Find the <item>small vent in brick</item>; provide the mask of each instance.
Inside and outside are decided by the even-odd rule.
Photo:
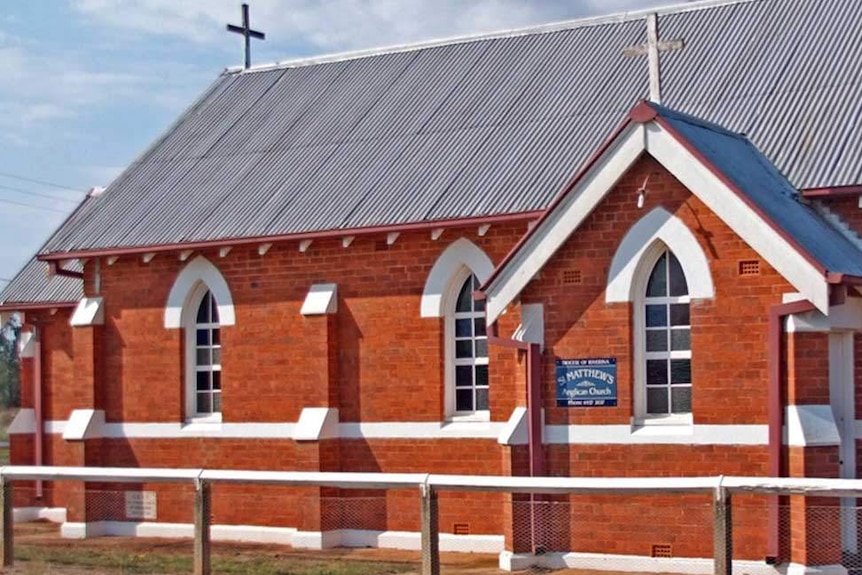
[[[454,523],[453,526],[453,533],[456,535],[470,535],[470,525],[467,523]]]
[[[667,544],[652,544],[652,552],[651,556],[655,558],[672,558],[672,549],[671,545]]]
[[[563,285],[578,285],[582,284],[582,272],[579,270],[564,270],[563,273]]]
[[[759,275],[760,271],[759,260],[744,260],[739,262],[739,276],[748,276]]]

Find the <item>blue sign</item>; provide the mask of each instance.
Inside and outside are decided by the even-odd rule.
[[[556,406],[561,407],[580,407],[617,406],[617,385],[616,358],[590,358],[586,359],[556,359]]]

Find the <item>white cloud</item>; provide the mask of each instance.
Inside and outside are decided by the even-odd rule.
[[[416,41],[425,39],[491,31],[595,14],[653,6],[661,0],[591,0],[583,2],[508,0],[452,0],[431,2],[424,0],[255,0],[251,8],[251,25],[266,32],[271,40],[287,44],[311,44],[321,50],[340,50]],[[209,0],[205,3],[197,0],[73,0],[72,7],[102,25],[149,34],[183,37],[199,43],[224,42],[224,25],[229,22],[239,24],[238,3],[234,0]]]

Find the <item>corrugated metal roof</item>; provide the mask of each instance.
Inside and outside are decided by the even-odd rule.
[[[268,236],[498,215],[543,209],[637,101],[648,96],[647,57],[625,56],[623,49],[646,41],[644,14],[578,22],[448,43],[273,66],[256,70],[225,72],[152,148],[128,168],[99,198],[63,225],[44,247],[42,254]],[[666,105],[745,134],[798,189],[862,184],[862,6],[857,0],[753,0],[664,10],[659,17],[662,39],[684,39],[684,49],[662,53],[662,96]]]
[[[49,264],[38,260],[34,257],[25,266],[0,292],[0,307],[14,307],[14,304],[33,304],[52,303],[56,304],[78,302],[83,296],[83,284],[82,280],[66,276],[55,275],[49,278],[48,269]],[[71,271],[82,271],[82,265],[77,260],[64,266]]]
[[[862,277],[862,251],[803,200],[790,183],[760,151],[745,137],[687,115],[681,114],[666,107],[654,105],[661,117],[711,164],[732,182],[766,217],[798,243],[801,248],[828,272]]]

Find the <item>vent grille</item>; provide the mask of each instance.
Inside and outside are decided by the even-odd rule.
[[[759,260],[744,260],[739,262],[739,276],[752,276],[760,274],[760,264]]]
[[[654,558],[672,558],[672,549],[671,545],[667,544],[653,544],[651,556]]]
[[[562,281],[564,285],[582,285],[582,274],[581,270],[565,270],[563,272]]]
[[[469,523],[454,523],[453,526],[453,533],[456,535],[470,535],[470,527]]]

